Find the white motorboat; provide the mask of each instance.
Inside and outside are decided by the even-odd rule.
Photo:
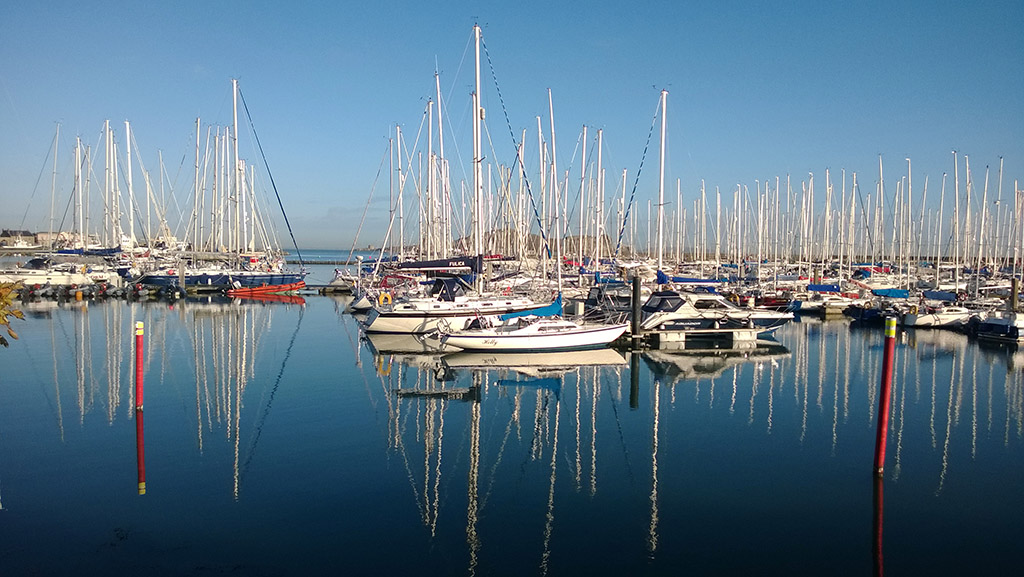
[[[978,323],[973,329],[974,333],[978,339],[1005,342],[1024,342],[1024,315],[1014,311],[999,311],[993,313]]]
[[[6,269],[0,269],[0,282],[12,283],[20,282],[27,286],[50,284],[52,286],[78,286],[89,285],[99,282],[108,282],[111,276],[109,272],[98,270],[94,271],[89,265],[70,263],[54,263],[47,257],[37,257],[28,261],[24,266]]]
[[[675,291],[659,291],[652,294],[641,308],[642,319],[639,327],[644,331],[675,331],[699,329],[736,328],[761,328],[770,329],[781,325],[793,319],[793,313],[748,307],[738,307],[719,294]]]
[[[912,305],[906,313],[902,315],[902,325],[907,327],[928,328],[953,328],[965,325],[976,311],[960,306],[953,305],[949,306],[933,307],[916,305]]]

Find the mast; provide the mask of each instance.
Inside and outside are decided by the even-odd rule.
[[[443,209],[451,204],[446,201],[450,192],[444,150],[442,101],[439,80],[439,75],[435,69],[435,88],[437,95],[438,123],[438,150],[440,174],[441,197],[438,204],[442,213],[439,219],[441,221],[440,230],[441,237],[439,245],[439,252],[449,256],[451,251],[449,242],[451,237],[447,219],[448,212]]]
[[[88,231],[90,226],[89,215],[89,206],[91,198],[91,152],[91,147],[86,145],[85,152],[85,158],[84,165],[90,168],[86,170],[85,179],[85,186],[84,190],[85,198],[83,209],[83,226],[81,230],[86,234],[86,243],[88,240]]]
[[[960,247],[959,216],[960,203],[957,153],[954,149],[953,153],[954,165],[954,221],[953,226],[954,230],[953,271],[953,292],[959,292],[959,258]]]
[[[562,227],[559,212],[560,201],[558,179],[555,125],[554,121],[552,92],[549,87],[548,91],[549,109],[549,124],[551,132],[551,174],[550,185],[552,217],[552,229],[555,235],[557,257],[555,263],[559,293],[561,290],[561,260],[562,250],[561,246],[562,232]]]
[[[232,79],[233,103],[232,141],[233,143],[233,176],[235,199],[234,230],[231,236],[232,240],[231,250],[237,252],[241,251],[241,239],[239,235],[241,226],[241,192],[243,184],[244,175],[240,166],[238,143],[237,98],[237,79]]]
[[[201,128],[200,117],[196,118],[196,139],[195,154],[194,177],[194,202],[193,219],[194,217],[193,229],[190,242],[192,250],[196,250],[200,243],[200,231],[199,224],[201,215],[199,198],[201,193],[200,188],[200,132]]]
[[[126,174],[126,179],[128,188],[129,204],[128,210],[129,244],[129,250],[133,250],[136,245],[134,217],[135,209],[135,204],[132,173],[131,146],[132,139],[130,129],[129,121],[125,120],[125,124]]]
[[[52,249],[54,245],[53,229],[54,225],[55,198],[57,169],[57,152],[58,148],[60,124],[58,123],[56,127],[53,149],[53,162],[51,186],[51,195],[49,227],[49,241]]]
[[[600,270],[600,261],[603,238],[604,198],[604,171],[602,163],[603,133],[603,129],[598,129],[597,189],[596,208],[595,245],[595,264],[596,270]]]
[[[76,141],[74,159],[75,157],[74,178],[75,208],[75,219],[78,238],[82,248],[86,247],[83,234],[83,227],[81,177],[81,138],[76,136]]]
[[[402,162],[403,148],[400,125],[396,124],[397,159],[398,159],[397,171],[398,175],[398,207],[399,245],[398,249],[399,257],[399,261],[404,260],[404,248],[405,244],[404,237],[404,208],[402,198],[404,186],[405,178],[403,174],[403,166]]]
[[[421,255],[425,255],[426,259],[434,259],[434,246],[433,241],[435,209],[434,198],[436,191],[436,165],[433,150],[433,99],[428,99],[428,119],[427,123],[428,131],[427,169],[428,175],[425,194],[426,200],[425,204],[426,214],[421,224],[420,245]]]
[[[587,137],[587,127],[584,123],[582,130],[582,140],[583,144],[581,154],[580,189],[580,204],[578,248],[578,264],[577,268],[579,281],[582,281],[583,267],[582,269],[584,255],[583,240],[585,206],[584,201],[584,195],[586,179],[586,159]]]
[[[473,195],[474,208],[472,212],[473,218],[474,251],[476,256],[482,255],[482,221],[481,217],[482,203],[482,169],[481,146],[481,122],[483,110],[480,104],[480,42],[481,28],[475,23],[473,28],[475,44],[475,87],[473,95]],[[477,288],[481,283],[479,273],[477,279]]]
[[[944,214],[944,202],[946,186],[947,173],[943,172],[940,194],[939,211],[937,222],[937,228],[935,237],[936,241],[935,245],[936,255],[936,275],[935,286],[936,290],[941,290],[940,284],[941,274],[942,250],[941,246],[943,218]]]
[[[663,243],[663,234],[664,190],[665,156],[666,113],[667,97],[668,91],[664,89],[661,92],[661,132],[660,155],[659,180],[658,221],[657,249],[658,253],[657,260],[657,269],[662,271]]]
[[[111,137],[109,127],[109,120],[105,120],[103,132],[104,134],[105,158],[104,181],[104,210],[102,243],[106,247],[111,247],[109,233],[112,228],[111,223],[112,207],[111,174]]]

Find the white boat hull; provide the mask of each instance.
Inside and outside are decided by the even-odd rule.
[[[448,330],[462,329],[471,320],[481,316],[494,316],[512,312],[518,312],[537,308],[538,304],[527,298],[512,298],[477,301],[469,300],[452,302],[431,300],[418,301],[413,303],[397,302],[392,305],[385,304],[376,306],[368,314],[365,323],[365,331],[369,333],[392,333],[415,334],[429,333],[444,328]]]
[[[444,345],[457,347],[467,351],[537,352],[543,351],[576,350],[605,347],[624,333],[628,325],[623,323],[614,325],[577,325],[573,328],[543,332],[523,331],[515,331],[503,332],[491,329],[468,330],[449,334],[442,337]]]

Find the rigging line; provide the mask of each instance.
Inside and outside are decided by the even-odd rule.
[[[491,71],[492,79],[494,81],[496,90],[513,144],[516,151],[516,162],[521,163],[520,154],[520,147],[514,133],[500,87],[498,84],[492,60],[482,35],[481,34],[480,40]],[[546,256],[549,260],[552,254],[545,229],[539,213],[529,180],[525,170],[522,171],[523,179],[526,185],[527,191],[534,214],[535,219],[538,225],[541,238],[544,242]],[[542,166],[540,170],[545,170]]]
[[[245,100],[240,88],[239,93],[248,121],[261,156],[268,173],[269,178],[291,238],[299,260],[300,267],[304,267],[304,262],[299,249],[289,220],[283,206],[275,181],[273,177],[261,143],[256,132],[256,130]]]
[[[660,101],[656,108],[647,140],[644,147],[638,170],[630,196],[629,203],[623,209],[623,218],[617,241],[615,250],[613,254],[613,258],[617,258],[620,250],[623,237],[627,224],[631,209],[646,156],[653,134],[657,120],[660,107]]]
[[[239,480],[243,479],[250,463],[254,455],[256,447],[261,436],[264,424],[269,412],[279,386],[287,363],[290,357],[301,324],[305,309],[305,306],[300,306],[297,324],[285,353],[284,358],[268,399],[267,404],[261,417],[255,428],[256,434],[250,447],[248,456],[242,467]]]
[[[381,159],[378,169],[371,187],[370,193],[365,207],[354,237],[347,260],[351,264],[353,253],[355,252],[359,236],[371,203],[373,198],[373,194],[375,190],[381,174],[383,170],[384,161],[388,156],[387,148]]]
[[[31,204],[39,187],[40,180],[45,172],[50,160],[50,152],[54,146],[52,143],[48,149],[35,184],[34,186],[21,221],[19,227],[20,229],[24,229],[24,224],[27,219],[27,215],[31,207]],[[53,140],[55,143],[57,139],[57,136],[55,133]]]
[[[582,213],[584,208],[581,205],[581,200],[585,186],[584,177],[581,181],[568,213],[565,215],[566,225],[562,237],[563,241],[570,239],[570,228],[569,224],[579,220],[575,218],[576,214],[576,209],[579,204]],[[569,166],[566,170],[567,174],[571,174],[574,162],[581,145],[586,149],[586,143],[582,141],[582,133],[580,133],[573,153],[571,157]],[[589,162],[580,168],[586,173],[587,167],[592,165]],[[578,234],[582,240],[583,230],[580,230]],[[589,150],[593,153],[593,147]]]
[[[874,250],[874,239],[870,228],[867,210],[864,204],[864,199],[859,186],[855,182],[853,194],[855,194],[858,201],[861,207],[861,212],[863,216],[863,223],[869,251],[872,257],[873,258],[868,259],[873,261]]]

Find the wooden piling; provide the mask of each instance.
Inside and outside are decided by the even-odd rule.
[[[642,335],[640,333],[641,309],[641,280],[638,275],[632,278],[632,301],[631,306],[632,310],[631,327],[631,341],[632,349],[636,350],[640,349]]]

